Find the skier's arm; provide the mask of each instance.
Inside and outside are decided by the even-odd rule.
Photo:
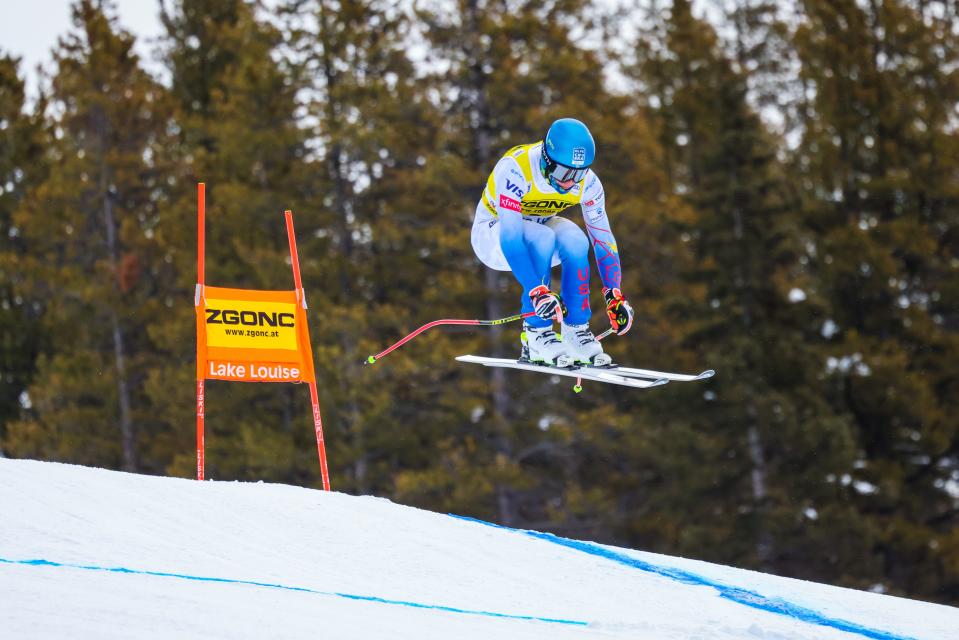
[[[620,289],[622,276],[617,244],[612,232],[605,206],[605,197],[601,182],[595,174],[589,174],[581,204],[585,223],[603,284],[604,297],[607,304],[607,314],[613,330],[619,335],[623,335],[631,329],[634,313],[632,308]]]
[[[622,279],[621,264],[617,246],[606,211],[604,190],[598,177],[592,172],[586,177],[584,193],[581,204],[584,221],[589,239],[592,246],[599,274],[605,289],[620,288]]]

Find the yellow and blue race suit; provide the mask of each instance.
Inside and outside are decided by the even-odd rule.
[[[472,245],[477,256],[485,265],[498,270],[511,271],[523,287],[522,312],[533,311],[527,292],[541,284],[549,286],[551,267],[562,264],[561,295],[567,307],[566,323],[573,325],[586,324],[591,316],[589,301],[589,246],[593,251],[604,288],[619,288],[621,281],[621,263],[606,211],[604,190],[598,177],[591,170],[565,194],[553,188],[540,170],[542,142],[515,146],[498,161],[491,174],[476,209],[472,232]],[[557,214],[576,205],[581,206],[586,234],[572,221]],[[547,326],[550,322],[533,316],[526,321],[532,326]]]

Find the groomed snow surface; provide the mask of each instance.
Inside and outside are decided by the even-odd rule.
[[[62,464],[0,459],[0,638],[262,638],[569,639],[813,639],[852,638],[949,640],[959,637],[959,609],[767,575],[707,563],[565,539],[402,506],[383,499],[264,483],[204,482],[136,475]]]

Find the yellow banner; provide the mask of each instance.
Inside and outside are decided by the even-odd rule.
[[[207,346],[227,348],[297,350],[296,307],[295,303],[262,302],[241,300],[221,300],[208,298],[205,307],[205,317]]]
[[[311,382],[315,379],[305,310],[295,291],[267,291],[204,287],[197,299],[197,378],[258,382]]]

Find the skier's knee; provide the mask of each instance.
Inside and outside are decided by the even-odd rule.
[[[529,229],[525,236],[526,241],[529,247],[539,255],[543,256],[552,255],[556,244],[556,236],[553,231],[545,227],[538,225],[532,229]]]
[[[538,255],[545,256],[553,255],[552,254],[555,248],[555,236],[551,235],[544,235],[537,238],[534,243]]]

